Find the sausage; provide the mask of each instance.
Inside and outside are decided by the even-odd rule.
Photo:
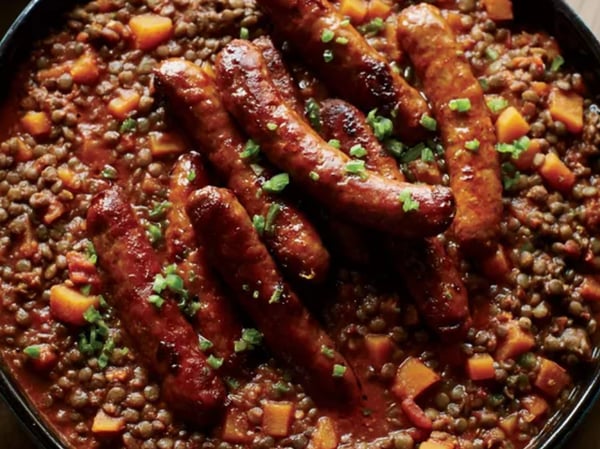
[[[264,154],[279,168],[289,173],[295,182],[316,199],[341,216],[349,220],[376,230],[409,237],[434,235],[444,230],[451,222],[454,209],[453,198],[449,189],[439,186],[435,187],[394,182],[368,170],[360,171],[362,176],[348,174],[348,164],[351,160],[348,156],[329,145],[282,99],[269,77],[262,54],[249,42],[235,39],[222,50],[216,61],[217,79],[225,105],[250,136],[260,143]],[[403,201],[411,199],[417,206],[405,212]]]
[[[406,141],[414,142],[423,138],[424,130],[420,124],[421,117],[429,111],[427,103],[417,90],[413,88],[397,73],[393,71],[391,67],[379,53],[367,43],[363,36],[339,14],[327,0],[258,0],[258,5],[271,19],[277,33],[285,40],[289,41],[306,62],[319,76],[333,93],[366,111],[377,108],[384,114],[395,117],[396,132]],[[334,37],[330,42],[323,42],[323,32],[333,33]],[[333,60],[326,62],[325,52],[331,52]],[[338,43],[340,38],[347,44]]]
[[[210,260],[234,293],[240,305],[263,334],[265,342],[274,354],[294,368],[307,389],[319,389],[319,394],[315,398],[321,397],[327,402],[343,405],[356,404],[361,396],[356,378],[345,360],[334,348],[334,344],[283,279],[270,255],[262,243],[246,212],[230,190],[209,186],[195,192],[188,201],[187,210],[195,230],[205,246]],[[341,369],[344,374],[337,376],[333,375],[335,369]]]
[[[200,307],[195,317],[200,334],[212,343],[212,352],[226,361],[226,366],[230,368],[236,365],[237,358],[234,349],[235,341],[241,337],[242,327],[218,280],[206,260],[205,249],[198,245],[193,228],[185,210],[186,201],[193,191],[209,184],[209,179],[199,154],[192,152],[180,156],[173,168],[170,179],[169,201],[172,205],[168,213],[168,224],[165,234],[167,250],[170,261],[177,263],[178,272],[190,294],[199,298]]]
[[[171,102],[175,111],[212,164],[218,174],[236,194],[250,215],[267,217],[270,210],[276,207],[278,211],[268,232],[263,233],[266,244],[287,273],[295,278],[320,282],[326,277],[329,267],[329,255],[314,227],[302,213],[284,199],[268,193],[261,189],[263,182],[270,177],[269,169],[241,158],[245,143],[223,106],[220,97],[213,80],[195,65],[184,60],[174,59],[163,62],[155,72],[160,86]]]
[[[181,313],[175,300],[167,297],[160,310],[148,301],[153,292],[154,277],[161,272],[161,265],[135,216],[132,208],[118,188],[112,188],[96,195],[93,199],[87,215],[87,226],[98,254],[100,267],[105,270],[112,282],[112,294],[106,298],[117,312],[144,362],[162,381],[163,398],[178,415],[199,425],[210,425],[218,418],[225,398],[225,388],[216,374],[207,364],[206,358],[198,346],[198,337]]]
[[[429,326],[444,337],[454,337],[460,335],[466,331],[471,322],[467,292],[458,269],[458,262],[449,255],[441,238],[438,236],[425,239],[404,240],[389,238],[384,243],[395,267],[409,291],[421,314]],[[368,168],[381,174],[390,180],[403,181],[404,176],[394,158],[385,151],[366,122],[364,115],[353,106],[341,100],[332,99],[323,102],[321,108],[322,127],[328,138],[339,139],[342,150],[347,151],[354,145],[360,145],[366,150],[365,161]]]
[[[304,108],[297,88],[293,79],[287,69],[279,51],[268,36],[262,36],[252,41],[255,46],[260,50],[267,65],[270,74],[274,84],[281,94],[286,98],[290,105],[299,115],[304,115]]]
[[[439,123],[450,177],[450,185],[456,197],[457,213],[453,225],[453,233],[464,251],[473,255],[495,251],[502,212],[502,189],[499,160],[495,147],[496,140],[494,128],[484,100],[483,92],[451,30],[438,9],[430,5],[422,3],[405,9],[399,14],[398,25],[399,40],[410,57],[423,84],[423,88],[433,106],[434,114]],[[470,99],[471,107],[467,112],[452,111],[449,107],[449,101],[460,98]],[[479,149],[475,151],[466,150],[466,143],[476,139],[480,142]]]

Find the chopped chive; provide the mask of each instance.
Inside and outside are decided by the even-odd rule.
[[[326,63],[333,61],[334,57],[332,50],[328,49],[325,49],[323,53],[323,58]]]
[[[339,149],[341,148],[341,144],[339,140],[337,139],[330,139],[328,142],[329,145],[337,149]]]
[[[311,171],[309,174],[309,176],[311,180],[316,182],[317,181],[321,178],[320,177],[318,173],[314,171]]]
[[[365,148],[359,144],[355,144],[357,145],[352,146],[349,151],[350,156],[358,158],[362,158],[366,156],[367,152]]]
[[[284,190],[287,185],[289,185],[290,180],[289,179],[289,175],[286,173],[281,173],[274,176],[263,184],[262,190],[272,193],[278,193]]]
[[[161,309],[164,304],[165,300],[160,296],[155,294],[149,296],[148,301],[151,304],[157,308],[157,309]]]
[[[80,292],[85,296],[89,296],[91,292],[92,286],[89,284],[87,284],[80,288]]]
[[[466,98],[460,98],[456,99],[451,99],[448,105],[450,109],[450,110],[460,112],[468,112],[471,108],[471,103],[470,99]]]
[[[507,100],[501,97],[495,97],[490,99],[486,101],[486,103],[491,112],[496,113],[500,112],[501,111],[506,108],[509,104]]]
[[[278,303],[279,303],[283,294],[283,287],[280,285],[278,285],[269,300],[269,304]]]
[[[237,379],[230,377],[225,377],[224,380],[230,390],[235,390],[240,387],[240,383]]]
[[[256,230],[261,237],[264,233],[265,227],[265,218],[261,215],[254,215],[252,219],[253,225]]]
[[[421,160],[425,162],[434,162],[435,158],[432,150],[428,147],[424,147],[421,151]]]
[[[562,66],[563,66],[565,62],[564,58],[561,55],[557,55],[552,61],[550,71],[555,72],[559,71]]]
[[[23,349],[23,353],[27,356],[32,359],[39,359],[41,355],[41,346],[39,345],[30,345]]]
[[[113,180],[117,178],[117,170],[113,167],[109,165],[105,165],[101,172],[101,176],[105,179],[109,179]]]
[[[339,38],[338,36],[335,40],[336,43],[342,45],[347,45],[349,41],[349,39],[345,37],[341,36]]]
[[[403,206],[402,207],[404,212],[407,212],[419,210],[420,205],[418,201],[414,199],[409,191],[405,190],[400,193],[399,199]]]
[[[350,25],[350,19],[348,18],[346,18],[344,19],[340,22],[341,27],[342,26],[346,26]]]
[[[149,217],[152,219],[157,219],[162,217],[172,205],[169,201],[161,201],[163,202],[155,203],[153,208],[149,213]]]
[[[423,114],[420,120],[420,124],[426,129],[430,131],[436,131],[437,129],[437,121],[432,117],[427,114]]]
[[[256,329],[252,328],[244,328],[242,332],[241,338],[234,343],[234,352],[240,352],[249,350],[253,350],[261,344],[263,340],[263,334]]]
[[[347,367],[343,365],[338,364],[334,364],[332,372],[332,376],[335,377],[343,377],[347,370]]]
[[[388,153],[397,158],[400,158],[406,149],[406,145],[399,141],[395,139],[385,139],[384,146]]]
[[[388,118],[383,116],[377,115],[377,109],[372,109],[368,114],[366,120],[371,127],[377,139],[381,141],[391,136],[393,132],[393,122]]]
[[[275,221],[281,210],[280,204],[276,203],[272,203],[270,206],[266,217],[264,229],[267,233],[273,233],[275,225]]]
[[[167,287],[166,278],[160,273],[155,276],[153,283],[153,290],[154,292],[159,294],[163,292]]]
[[[149,223],[146,228],[147,230],[148,237],[150,241],[153,245],[160,241],[162,238],[162,230],[160,226],[160,225],[153,223]]]
[[[483,77],[482,77],[478,79],[478,81],[483,91],[486,92],[489,90],[489,83],[487,79]]]
[[[249,37],[249,32],[248,28],[244,27],[241,27],[240,30],[240,39],[248,39]]]
[[[85,253],[85,254],[88,261],[94,265],[96,265],[98,258],[96,250],[94,244],[90,241],[89,240],[86,246]]]
[[[100,313],[94,306],[90,306],[84,313],[83,316],[86,321],[91,324],[95,324],[101,321],[102,317]]]
[[[373,19],[368,23],[358,28],[361,33],[367,35],[376,35],[382,30],[384,26],[384,22],[382,18],[378,17]]]
[[[366,174],[365,161],[361,160],[352,160],[347,162],[345,166],[346,173],[352,175],[357,175],[363,178],[367,175]]]
[[[223,364],[224,360],[223,358],[218,358],[211,354],[211,355],[208,356],[207,361],[210,367],[216,370],[220,368]]]
[[[212,342],[208,339],[205,337],[201,335],[199,335],[199,348],[204,352],[213,347],[214,346]]]
[[[274,384],[273,385],[273,389],[279,394],[285,394],[290,392],[291,388],[287,382],[281,381],[279,381]]]
[[[195,170],[190,170],[187,175],[187,179],[189,182],[193,182],[196,179],[197,175]]]
[[[320,107],[318,102],[314,98],[310,98],[306,101],[305,110],[305,114],[309,121],[311,125],[314,129],[319,130],[321,125],[320,112]]]
[[[127,118],[127,119],[123,121],[121,125],[119,130],[121,134],[132,132],[136,129],[137,125],[137,123],[135,119],[131,118]]]
[[[485,51],[485,53],[486,57],[493,61],[496,61],[499,57],[499,55],[498,51],[490,46],[488,46]]]
[[[254,140],[250,139],[246,142],[246,143],[243,150],[239,156],[243,159],[252,159],[256,157],[260,152],[260,147]]]
[[[267,129],[270,131],[274,131],[278,129],[278,125],[272,122],[268,122],[270,123],[267,123]]]
[[[321,354],[322,354],[328,358],[333,359],[335,354],[335,353],[334,349],[325,345],[322,345],[320,350]]]
[[[467,150],[474,151],[474,152],[479,150],[480,146],[480,143],[478,139],[474,139],[465,143],[465,147]]]
[[[331,42],[334,38],[335,36],[334,32],[328,29],[324,29],[322,32],[321,36],[321,40],[323,43],[327,43]]]

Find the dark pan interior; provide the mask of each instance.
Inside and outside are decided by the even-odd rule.
[[[533,29],[544,29],[556,37],[560,44],[567,63],[575,67],[585,78],[594,96],[600,96],[600,43],[572,10],[561,0],[513,0],[518,26],[524,26]],[[0,101],[10,92],[9,86],[16,66],[28,55],[33,41],[44,36],[53,25],[58,25],[47,18],[60,19],[62,12],[81,0],[33,0],[10,28],[0,44],[0,93]],[[558,449],[564,445],[576,427],[583,419],[600,395],[600,367],[597,363],[588,373],[584,374],[583,382],[572,394],[570,405],[552,418],[545,428],[529,447],[537,449]],[[45,427],[41,419],[9,374],[3,362],[0,358],[0,392],[30,433],[40,449],[65,449],[58,438]],[[597,347],[593,359],[598,360],[600,353]]]

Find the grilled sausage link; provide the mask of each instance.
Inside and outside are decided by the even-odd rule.
[[[235,40],[223,49],[216,60],[217,82],[221,90],[225,105],[252,138],[259,142],[264,153],[276,166],[285,171],[307,192],[339,215],[367,227],[397,235],[410,236],[434,235],[444,230],[451,222],[454,208],[452,195],[448,188],[393,182],[367,170],[356,170],[357,164],[343,153],[327,144],[281,97],[270,78],[263,58],[259,50],[248,41]],[[403,201],[411,199],[418,206],[406,211]]]
[[[212,350],[219,358],[224,358],[228,367],[236,366],[234,344],[241,337],[242,327],[234,311],[219,282],[208,263],[204,248],[198,245],[193,228],[185,210],[186,201],[193,191],[210,184],[200,154],[193,152],[182,155],[172,169],[170,180],[169,201],[172,205],[168,214],[168,224],[165,234],[167,250],[170,261],[177,263],[178,272],[190,294],[199,298],[200,307],[195,317],[200,334],[212,343]]]
[[[262,243],[246,212],[230,190],[213,187],[206,187],[195,192],[189,199],[187,210],[196,231],[206,248],[209,258],[236,296],[241,307],[245,310],[264,336],[265,341],[274,354],[296,369],[299,378],[308,389],[318,389],[321,397],[339,404],[357,403],[360,393],[356,378],[343,357],[335,351],[333,342],[321,328],[280,275],[273,260]]]
[[[453,225],[453,231],[459,244],[467,253],[478,254],[495,250],[502,212],[502,190],[499,161],[495,147],[496,139],[494,129],[484,100],[482,88],[472,73],[470,65],[461,51],[450,28],[438,9],[425,3],[406,8],[399,16],[398,23],[399,40],[410,57],[423,84],[423,88],[433,106],[435,116],[439,122],[450,176],[450,184],[456,197],[457,213]],[[471,105],[469,111],[463,112],[450,110],[449,103],[455,99],[468,99]],[[479,140],[479,148],[476,152],[466,149],[467,142]]]
[[[443,336],[455,336],[463,333],[471,322],[469,309],[467,292],[455,260],[449,255],[440,237],[430,237],[426,239],[403,240],[390,238],[384,243],[395,267],[397,269],[424,319],[429,326]],[[367,123],[363,114],[353,106],[341,100],[325,100],[321,107],[322,127],[328,138],[339,139],[342,150],[347,151],[355,145],[360,145],[366,152],[364,159],[368,168],[392,180],[403,181],[404,176],[394,158],[386,152],[375,136]]]
[[[173,109],[178,115],[220,176],[234,192],[251,216],[267,216],[272,208],[276,207],[278,211],[268,232],[263,233],[266,244],[287,273],[296,278],[320,282],[326,277],[329,266],[329,254],[324,247],[316,230],[303,214],[285,200],[272,195],[261,189],[263,182],[270,177],[269,170],[257,164],[252,164],[253,160],[243,160],[240,155],[244,151],[245,144],[224,107],[213,80],[195,65],[184,60],[175,59],[163,62],[155,72],[160,86],[173,105]]]
[[[161,272],[161,265],[135,216],[132,208],[118,188],[112,188],[94,196],[87,217],[88,230],[98,253],[100,266],[106,271],[112,282],[113,290],[107,300],[114,307],[146,364],[162,381],[162,391],[165,401],[183,418],[201,425],[209,425],[217,419],[225,398],[225,389],[220,380],[207,364],[205,355],[198,348],[198,337],[181,313],[175,300],[168,297],[160,309],[148,301],[153,292],[154,277]]]
[[[379,108],[380,112],[388,115],[397,110],[395,122],[397,132],[405,141],[417,141],[422,137],[424,131],[420,124],[421,117],[428,112],[428,105],[418,91],[410,86],[400,75],[396,73],[381,55],[367,43],[363,36],[339,14],[327,0],[259,0],[258,4],[271,19],[277,33],[284,39],[290,42],[308,65],[312,67],[332,92],[365,110]],[[323,42],[323,32],[333,33],[334,38],[327,42]]]

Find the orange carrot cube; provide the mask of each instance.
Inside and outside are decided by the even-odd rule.
[[[96,58],[91,53],[85,53],[76,60],[72,66],[70,72],[73,79],[76,83],[88,85],[96,83],[100,75],[100,71],[97,64]]]
[[[109,112],[116,118],[122,120],[127,118],[139,107],[140,95],[136,90],[121,90],[118,96],[114,98],[109,102],[108,107]]]
[[[294,413],[294,405],[290,402],[281,402],[267,401],[263,406],[263,417],[262,421],[263,427],[263,432],[274,437],[284,437],[289,435],[291,425]]]
[[[526,135],[530,131],[530,126],[518,110],[512,106],[507,107],[509,108],[504,109],[496,121],[496,131],[499,143],[510,143]]]
[[[79,326],[83,326],[88,324],[83,314],[91,307],[99,308],[99,298],[95,296],[87,296],[63,284],[59,284],[52,287],[50,291],[50,310],[53,316],[58,320],[64,323]]]
[[[129,25],[135,41],[136,47],[142,50],[150,50],[167,41],[171,38],[173,31],[173,21],[169,18],[154,14],[146,14],[135,16],[130,20]]]
[[[576,93],[563,91],[557,88],[553,88],[550,94],[549,103],[549,109],[553,119],[564,123],[568,130],[576,135],[583,130],[583,98]]]
[[[498,346],[496,352],[496,359],[502,361],[511,358],[513,359],[518,356],[532,349],[535,345],[535,340],[531,333],[524,330],[519,326],[517,322],[513,321],[508,324],[508,332],[505,338]]]
[[[570,192],[576,180],[575,174],[566,166],[555,153],[548,153],[544,159],[544,163],[540,166],[539,171],[546,182],[553,188],[562,192]]]
[[[409,398],[416,398],[423,392],[441,379],[437,373],[428,367],[417,358],[409,357],[398,367],[392,391],[398,397],[402,399]]]
[[[490,19],[498,21],[511,20],[514,18],[512,4],[512,0],[482,0]]]
[[[537,388],[547,395],[553,398],[559,396],[563,389],[571,382],[571,378],[564,368],[555,362],[545,358],[541,358],[540,369],[535,381],[534,384]]]
[[[45,112],[41,112],[29,111],[21,118],[21,124],[25,130],[25,131],[35,137],[39,137],[46,136],[50,133],[52,124],[48,116]]]
[[[467,362],[467,372],[470,379],[475,381],[492,379],[495,377],[494,360],[489,354],[476,354],[469,358]]]

